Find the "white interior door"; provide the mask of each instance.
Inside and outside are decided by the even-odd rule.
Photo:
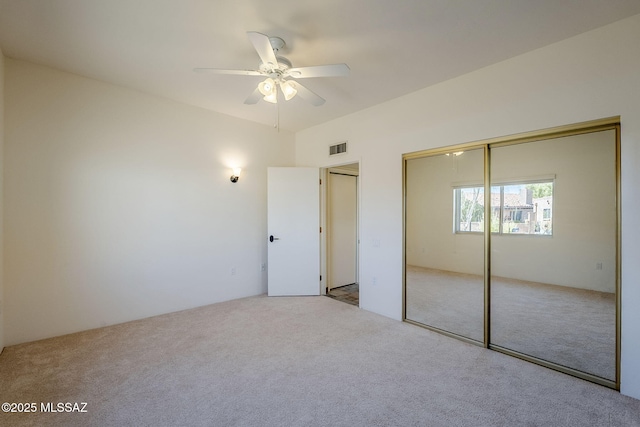
[[[329,173],[329,201],[330,231],[329,240],[330,248],[329,253],[330,259],[329,263],[330,273],[329,289],[352,284],[357,282],[356,272],[357,254],[357,176]]]
[[[320,221],[319,190],[319,170],[315,168],[268,168],[268,296],[320,295],[320,251],[319,228]]]

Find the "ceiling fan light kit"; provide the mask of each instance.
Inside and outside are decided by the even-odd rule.
[[[284,81],[280,83],[280,86],[284,96],[287,101],[291,99],[297,94],[297,90],[295,87],[295,83],[290,81]]]
[[[263,81],[264,82],[259,83],[258,88],[259,90],[265,97],[271,95],[276,92],[276,87],[275,82],[272,78],[268,78]]]
[[[263,97],[264,100],[270,103],[276,104],[277,102],[277,93],[275,89],[275,87],[273,93],[270,94]]]
[[[278,37],[272,37],[256,32],[247,32],[248,37],[253,45],[262,62],[258,70],[239,70],[208,68],[195,68],[194,72],[209,72],[215,74],[259,76],[267,76],[265,80],[259,83],[255,91],[245,100],[245,104],[255,104],[262,98],[265,102],[277,103],[278,85],[286,101],[290,100],[298,94],[301,98],[315,106],[319,106],[325,103],[324,99],[299,83],[286,79],[290,77],[296,79],[307,78],[349,76],[350,68],[345,63],[326,65],[292,68],[292,64],[286,57],[276,55],[286,46],[284,40]]]

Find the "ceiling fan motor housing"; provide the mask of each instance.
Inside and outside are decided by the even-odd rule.
[[[292,67],[291,62],[287,58],[280,56],[276,56],[277,64],[263,64],[265,63],[260,64],[259,69],[270,77],[276,79],[282,76],[288,69]]]
[[[286,44],[282,38],[276,37],[269,37],[269,41],[276,55],[278,51],[286,46]]]

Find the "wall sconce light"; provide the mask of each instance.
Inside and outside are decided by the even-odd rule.
[[[236,183],[238,181],[240,173],[241,173],[241,168],[234,168],[232,169],[233,173],[230,178],[230,180],[232,183]]]

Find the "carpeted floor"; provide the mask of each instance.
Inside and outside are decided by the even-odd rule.
[[[640,426],[640,401],[620,395],[616,391],[404,323],[392,320],[325,297],[257,297],[236,300],[133,322],[6,348],[0,357],[0,402],[87,402],[86,413],[0,413],[0,425],[12,426],[448,426]]]
[[[491,343],[512,350],[615,381],[616,337],[615,294],[494,277],[492,283],[491,314]],[[481,341],[483,340],[484,311],[484,284],[482,276],[456,273],[413,266],[407,266],[407,318],[418,322]]]

